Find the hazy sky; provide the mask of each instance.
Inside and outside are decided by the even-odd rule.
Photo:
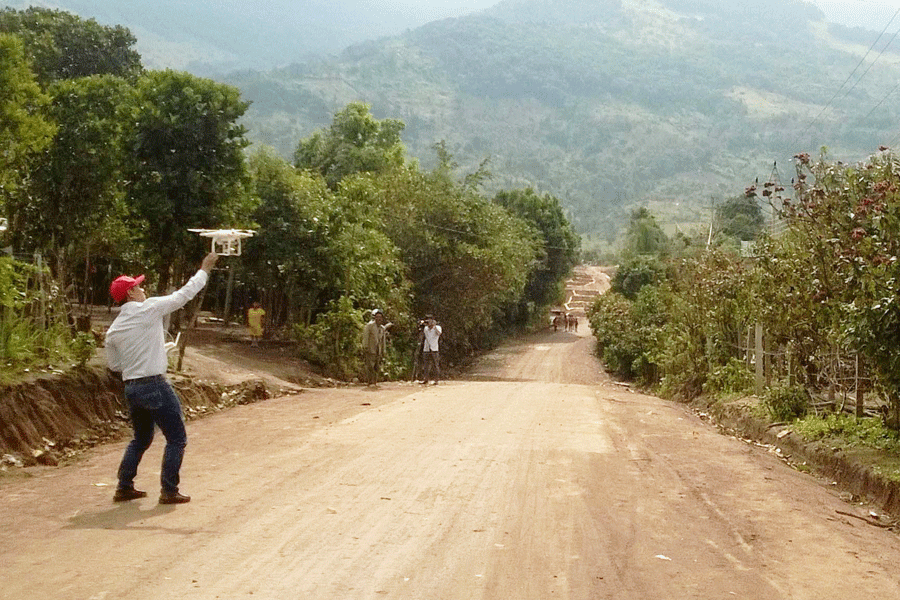
[[[891,20],[900,8],[900,0],[813,0],[813,3],[819,6],[829,20],[850,26],[861,26],[880,32]],[[900,14],[891,24],[890,31],[895,31],[900,25]]]
[[[861,26],[880,31],[887,25],[900,8],[900,0],[807,0],[819,6],[829,20],[850,26]],[[501,0],[371,0],[373,5],[395,5],[400,4],[416,8],[420,11],[427,12],[434,18],[457,16],[496,5]],[[900,14],[891,25],[891,31],[895,30],[894,25],[900,27]]]

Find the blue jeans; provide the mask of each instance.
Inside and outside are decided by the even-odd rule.
[[[133,428],[134,436],[126,449],[118,470],[118,489],[133,489],[138,466],[144,453],[151,444],[154,436],[154,424],[159,427],[166,440],[161,471],[161,488],[163,493],[172,494],[179,492],[180,472],[187,438],[180,401],[174,390],[164,376],[160,375],[125,382],[125,396],[128,403]]]

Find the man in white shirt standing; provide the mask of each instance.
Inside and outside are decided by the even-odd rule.
[[[154,425],[158,425],[166,440],[161,471],[161,493],[159,499],[160,504],[177,504],[189,502],[191,497],[179,493],[180,471],[187,439],[180,400],[165,376],[168,365],[165,346],[164,317],[186,305],[206,285],[210,273],[218,258],[218,254],[210,253],[203,259],[200,269],[182,288],[167,296],[148,298],[141,286],[144,276],[133,278],[124,275],[111,282],[110,293],[117,303],[124,302],[118,315],[107,331],[105,344],[109,369],[121,373],[132,422],[134,437],[126,449],[118,470],[118,484],[113,501],[120,502],[145,497],[148,493],[134,489],[134,481],[141,458],[153,440]]]
[[[434,384],[437,385],[440,377],[439,356],[439,339],[442,334],[442,327],[436,323],[435,319],[430,315],[426,315],[426,324],[423,331],[424,335],[423,349],[424,365],[424,375],[422,383],[427,385],[433,369],[434,375]]]

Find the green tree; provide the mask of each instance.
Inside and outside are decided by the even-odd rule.
[[[143,240],[150,251],[158,274],[158,290],[166,290],[172,275],[179,276],[183,267],[186,248],[197,248],[197,237],[186,229],[239,225],[247,220],[251,209],[246,191],[247,171],[243,150],[247,145],[244,128],[237,122],[248,106],[235,88],[185,73],[167,70],[147,73],[139,80],[136,104],[126,133],[130,146],[128,170],[129,202],[139,217],[144,220]]]
[[[20,40],[15,36],[0,34],[0,149],[0,201],[10,220],[11,228],[14,232],[22,227],[24,218],[17,215],[17,202],[24,201],[19,198],[23,182],[28,180],[28,166],[32,158],[43,150],[50,142],[54,128],[44,112],[49,100],[36,83],[25,56]]]
[[[446,333],[444,341],[449,356],[458,358],[481,346],[486,335],[499,324],[505,310],[521,300],[537,249],[533,230],[520,218],[476,193],[473,189],[455,182],[446,171],[422,172],[414,164],[370,177],[372,184],[364,188],[355,187],[354,193],[370,210],[373,218],[379,215],[387,234],[400,251],[413,287],[413,309],[418,316],[433,312],[444,324]]]
[[[660,333],[666,319],[662,293],[656,286],[643,287],[633,301],[614,291],[599,296],[588,308],[587,315],[597,343],[598,350],[608,371],[618,377],[629,380],[635,379],[644,384],[654,384],[657,376],[656,355],[660,342]]]
[[[611,289],[629,299],[634,300],[641,289],[648,285],[657,285],[663,282],[666,277],[665,265],[659,257],[652,255],[635,255],[626,259],[616,270],[611,281]]]
[[[113,76],[95,76],[61,81],[50,87],[53,100],[48,113],[58,126],[51,144],[34,170],[29,204],[21,207],[24,220],[19,235],[26,249],[38,249],[56,258],[56,274],[64,289],[69,282],[69,273],[74,261],[80,258],[87,266],[93,253],[101,251],[107,254],[116,254],[116,247],[127,240],[123,220],[126,215],[122,177],[123,156],[122,135],[125,108],[132,105],[133,88],[124,80]]]
[[[622,252],[622,261],[611,281],[612,289],[633,301],[643,286],[660,284],[665,278],[665,259],[670,249],[670,242],[653,215],[645,207],[632,211]]]
[[[337,185],[344,177],[356,173],[377,173],[403,164],[405,160],[405,150],[399,137],[405,126],[402,121],[391,119],[377,120],[371,115],[369,106],[355,101],[336,114],[330,127],[300,142],[294,156],[295,164],[298,168],[316,171],[322,175],[331,189],[337,189]]]
[[[824,318],[818,323],[837,331],[860,351],[875,371],[877,386],[892,406],[894,426],[900,426],[900,304],[897,294],[897,283],[900,279],[900,180],[897,158],[891,152],[882,152],[860,165],[832,164],[822,160],[813,163],[806,154],[798,156],[797,200],[786,204],[785,213],[793,238],[804,245],[799,250],[806,259],[804,274],[813,287],[809,291],[809,301],[818,307]]]
[[[626,234],[625,245],[623,249],[623,256],[628,257],[638,255],[651,255],[662,256],[668,253],[669,247],[669,240],[655,218],[648,209],[643,207],[633,211],[631,216]]]
[[[250,170],[253,192],[259,203],[252,217],[259,231],[247,247],[241,262],[247,270],[253,274],[252,283],[259,288],[266,301],[266,310],[271,323],[276,325],[295,321],[310,322],[314,308],[324,301],[318,297],[331,278],[329,246],[328,211],[333,202],[332,194],[320,177],[298,171],[279,156],[264,148],[250,156]]]
[[[559,200],[549,194],[540,195],[530,188],[521,190],[501,191],[495,197],[493,201],[525,221],[536,231],[538,242],[538,252],[536,256],[536,267],[530,272],[524,299],[544,307],[557,302],[561,299],[563,283],[577,262],[580,244],[580,239],[566,218]]]
[[[249,248],[245,260],[257,280],[268,292],[273,307],[272,316],[282,322],[311,322],[316,315],[329,309],[341,297],[346,296],[363,309],[378,305],[389,307],[393,314],[406,314],[408,298],[404,270],[394,246],[382,231],[379,222],[365,204],[357,201],[360,187],[368,184],[360,180],[346,193],[332,193],[318,174],[299,171],[270,151],[262,150],[251,157],[254,192],[260,202],[252,217],[260,229]]]
[[[740,241],[750,241],[756,239],[763,227],[765,222],[762,210],[755,194],[745,194],[730,198],[716,208],[716,219],[722,234]]]
[[[666,314],[665,326],[661,332],[655,356],[661,372],[663,389],[667,395],[690,399],[701,393],[709,375],[729,363],[731,358],[738,357],[739,341],[753,321],[752,316],[757,307],[748,272],[752,266],[735,253],[721,247],[696,251],[683,256],[669,271],[663,289]]]
[[[31,7],[21,11],[10,8],[0,9],[0,32],[15,34],[21,37],[40,83],[46,86],[55,81],[95,75],[108,74],[134,80],[142,70],[140,56],[134,48],[136,39],[129,30],[121,26],[111,27],[101,25],[91,18],[87,20],[63,11],[43,8]]]

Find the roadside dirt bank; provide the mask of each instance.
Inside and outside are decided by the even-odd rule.
[[[690,405],[701,417],[708,418],[725,433],[740,438],[746,442],[763,446],[796,469],[813,473],[826,483],[840,490],[842,498],[849,503],[877,507],[877,511],[871,511],[869,522],[873,525],[900,529],[900,483],[877,473],[877,462],[886,459],[873,450],[855,450],[835,446],[827,441],[807,442],[793,430],[790,424],[776,423],[757,417],[753,410],[756,401],[753,397],[727,401],[711,402],[707,399],[697,400]]]
[[[38,465],[55,466],[70,460],[86,449],[127,436],[130,432],[122,384],[103,368],[87,367],[64,374],[43,376],[29,381],[0,388],[0,471]],[[181,396],[186,418],[191,419],[223,410],[232,406],[263,400],[275,395],[261,378],[251,378],[229,385],[182,376],[173,376],[170,380]]]

